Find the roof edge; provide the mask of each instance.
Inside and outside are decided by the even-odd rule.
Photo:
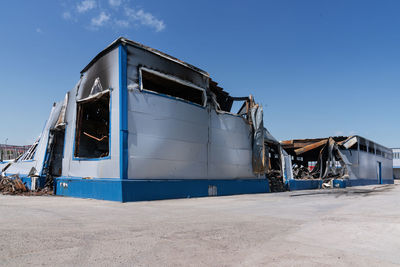
[[[299,139],[281,140],[280,143],[284,142],[295,141],[310,141],[314,140],[327,139],[331,137],[334,138],[346,138],[357,137],[365,139],[366,141],[374,143],[380,146],[389,150],[393,149],[388,147],[387,147],[375,141],[371,140],[367,138],[356,134],[357,135],[341,136],[332,136],[321,138],[317,138]]]
[[[144,45],[140,43],[136,42],[133,41],[123,37],[120,37],[115,40],[103,50],[96,55],[89,63],[87,66],[82,69],[80,73],[82,74],[85,72],[103,56],[109,52],[120,44],[133,46],[150,52],[154,54],[167,59],[175,62],[184,66],[205,76],[210,77],[210,75],[205,71],[190,64],[180,60],[174,57],[160,51]]]

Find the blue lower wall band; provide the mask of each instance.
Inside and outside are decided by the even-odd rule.
[[[193,180],[180,179],[172,180],[156,180],[102,179],[88,179],[61,177],[55,179],[55,194],[59,195],[75,197],[99,199],[124,202],[133,201],[141,201],[182,198],[203,197],[212,195],[221,196],[240,194],[270,193],[268,179],[250,179],[228,180],[201,180],[203,179]]]

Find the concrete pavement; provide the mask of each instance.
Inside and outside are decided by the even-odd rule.
[[[302,191],[268,194],[248,195],[126,203],[48,196],[0,196],[0,266],[38,265],[51,266],[57,265],[76,266],[96,265],[101,266],[264,266],[331,266],[363,266],[368,265],[391,266],[400,265],[400,185],[385,185],[329,190]]]

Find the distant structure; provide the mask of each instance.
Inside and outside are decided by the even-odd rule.
[[[19,146],[17,145],[0,144],[0,161],[9,160],[15,159],[16,158],[26,152],[30,147],[30,145]]]
[[[394,179],[400,179],[400,148],[394,148],[392,149],[393,153],[393,173]]]
[[[293,167],[293,179],[286,181],[291,190],[320,188],[322,183],[332,182],[330,186],[339,187],[354,186],[374,184],[393,184],[393,169],[394,161],[391,149],[360,136],[355,135],[353,136],[337,136],[326,138],[304,139],[298,139],[281,141],[282,148],[292,157]],[[400,157],[399,157],[397,165],[400,167]],[[400,153],[396,153],[398,157]]]

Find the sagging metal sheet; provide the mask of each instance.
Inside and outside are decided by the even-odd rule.
[[[68,103],[69,95],[69,91],[65,96],[60,112],[58,118],[54,127],[54,128],[58,128],[60,129],[65,127],[66,123],[65,116]]]
[[[262,106],[258,105],[259,104],[254,104],[252,97],[251,98],[251,104],[250,109],[251,121],[253,128],[253,147],[252,151],[253,153],[252,160],[253,172],[257,174],[264,174],[266,167],[265,154],[264,139],[265,131],[264,133],[263,116],[263,111]]]
[[[12,174],[27,175],[31,172],[33,168],[41,174],[47,146],[47,141],[49,137],[49,133],[50,129],[54,128],[59,117],[60,113],[63,103],[59,102],[60,103],[54,103],[48,119],[42,132],[39,138],[39,142],[37,146],[36,151],[32,159],[26,160],[19,160],[11,165],[6,171],[6,174]]]

